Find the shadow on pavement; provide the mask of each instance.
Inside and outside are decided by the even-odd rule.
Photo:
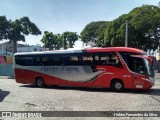
[[[49,89],[64,90],[76,90],[80,91],[93,92],[101,92],[112,93],[110,92],[115,93],[123,93],[132,94],[136,94],[151,95],[160,96],[160,89],[153,88],[148,90],[133,90],[127,89],[121,92],[116,92],[110,89],[102,88],[94,88],[78,87],[74,87],[58,86],[47,86],[40,89]],[[34,85],[21,85],[20,87],[35,88],[40,88]]]
[[[4,91],[0,89],[0,101],[1,103],[10,92],[8,91]]]
[[[154,88],[147,90],[127,90],[122,93],[135,94],[140,94],[147,95],[160,96],[160,89]]]

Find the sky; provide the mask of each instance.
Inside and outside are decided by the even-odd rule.
[[[61,34],[66,31],[77,32],[79,35],[82,30],[83,30],[85,26],[91,22],[96,21],[110,21],[115,19],[121,15],[126,14],[136,7],[140,7],[144,4],[152,5],[156,5],[157,6],[160,1],[160,0],[0,0],[0,16],[1,16],[5,15],[7,19],[16,20],[14,19],[19,19],[25,16],[29,17],[30,21],[36,24],[41,31],[42,31],[42,35],[36,36],[30,35],[26,37],[26,40],[24,44],[28,44],[32,45],[41,44],[40,39],[42,38],[44,31],[54,32],[52,34],[56,34],[60,33]],[[77,42],[75,46],[79,47],[80,42]]]

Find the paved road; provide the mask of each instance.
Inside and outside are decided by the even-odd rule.
[[[112,91],[108,89],[97,89],[65,87],[57,87],[37,88],[36,86],[30,85],[24,85],[16,83],[14,79],[10,79],[0,78],[0,111],[119,111],[160,111],[160,73],[156,74],[156,81],[155,86],[148,91],[128,91],[120,93],[117,93]],[[149,118],[145,118],[151,120],[152,119],[151,117]],[[112,119],[117,119],[115,118],[109,118]],[[106,118],[101,118],[104,119]],[[139,118],[142,119],[144,118]]]

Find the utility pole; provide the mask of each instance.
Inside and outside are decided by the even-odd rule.
[[[126,19],[126,28],[125,41],[125,47],[128,47],[128,21]]]

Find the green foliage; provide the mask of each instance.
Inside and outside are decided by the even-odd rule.
[[[62,48],[62,36],[63,35],[57,34],[53,36],[55,37],[54,38],[56,41],[54,45],[54,48],[57,50],[61,48]]]
[[[25,35],[29,35],[29,34],[33,35],[37,35],[41,34],[41,32],[35,24],[30,21],[28,17],[22,17],[24,18],[20,18],[20,21],[22,29],[22,33]]]
[[[23,29],[19,20],[14,20],[16,21],[9,21],[9,26],[10,24],[9,29],[9,33],[8,38],[9,40],[14,42],[21,41],[25,41],[25,38],[22,32]]]
[[[51,32],[45,31],[43,36],[41,40],[41,41],[44,45],[45,48],[49,48],[49,50],[58,49],[60,49],[62,46],[62,36],[59,34],[54,34]]]
[[[16,21],[8,20],[7,20],[5,16],[0,16],[0,40],[5,39],[6,39],[10,40],[11,43],[11,40],[14,44],[13,48],[13,53],[17,52],[17,41],[25,41],[25,35],[30,35],[28,34],[37,35],[41,34],[41,32],[35,24],[30,21],[28,17],[24,17],[19,19],[14,20]]]
[[[81,40],[85,43],[92,43],[97,46],[124,46],[125,44],[125,39],[126,19],[128,22],[128,46],[131,47],[139,48],[144,50],[151,49],[157,49],[158,45],[160,45],[159,40],[160,42],[160,7],[151,5],[142,5],[144,6],[135,8],[127,14],[122,15],[116,19],[112,21],[109,22],[105,21],[92,22],[86,25],[80,35]]]
[[[148,5],[143,5],[142,7],[138,7],[134,9],[129,13],[121,16],[111,22],[110,23],[107,28],[104,35],[105,41],[105,45],[108,46],[124,46],[125,38],[125,25],[126,19],[128,22],[128,39],[129,47],[134,47],[146,50],[149,49],[155,49],[157,48],[160,37],[160,8],[156,6]]]
[[[137,8],[130,12],[130,15],[132,15],[132,18],[131,23],[137,31],[141,31],[142,34],[140,35],[144,38],[141,41],[143,45],[143,49],[156,49],[158,46],[160,38],[160,8],[156,6],[148,5],[144,5],[144,6]]]
[[[54,40],[54,36],[52,32],[45,31],[43,36],[41,40],[42,43],[44,43],[44,47],[46,48],[50,48],[48,49],[52,50]]]
[[[121,15],[120,17],[109,23],[109,24],[106,30],[105,31],[104,36],[104,40],[105,46],[122,46],[124,45],[124,41],[123,41],[125,37],[124,34],[125,36],[125,24],[126,20],[128,17],[126,14],[125,15]]]
[[[71,48],[73,48],[74,44],[78,39],[79,37],[76,32],[70,32],[68,31],[63,33],[64,37],[65,49],[68,47]]]
[[[80,37],[83,42],[87,44],[92,43],[97,46],[103,46],[104,42],[104,31],[108,23],[109,22],[103,21],[100,21],[96,22],[92,22],[86,25],[82,32],[80,33]]]
[[[41,40],[42,43],[44,44],[45,48],[49,48],[51,51],[53,48],[57,50],[63,47],[65,48],[63,49],[67,49],[68,47],[71,48],[73,47],[76,40],[78,40],[78,36],[76,32],[67,32],[69,31],[62,33],[64,34],[54,34],[51,32],[45,31],[43,36]],[[64,43],[64,47],[63,45]]]
[[[9,25],[8,21],[5,16],[0,16],[0,40],[9,38],[7,37],[8,35],[8,31]]]

